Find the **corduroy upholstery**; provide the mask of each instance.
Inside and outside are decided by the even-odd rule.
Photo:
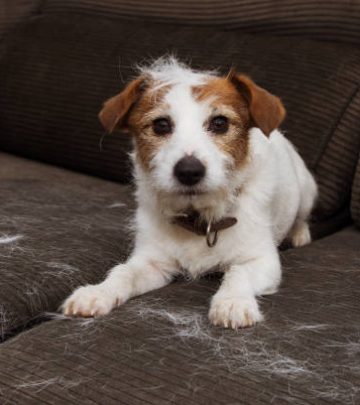
[[[1,197],[0,214],[0,309],[1,317],[0,337],[5,338],[15,329],[23,327],[44,311],[56,311],[61,302],[76,287],[82,284],[97,282],[102,279],[110,268],[127,257],[132,239],[130,233],[131,218],[134,205],[131,186],[125,186],[93,178],[6,155],[0,153],[0,193]],[[6,242],[7,238],[15,238],[13,242]]]
[[[96,0],[0,0],[0,148],[9,152],[99,176],[105,180],[0,153],[0,336],[4,341],[0,347],[0,404],[13,404],[203,404],[359,404],[360,268],[359,254],[360,232],[352,226],[339,231],[352,217],[360,227],[360,100],[359,96],[360,66],[360,1],[256,0],[252,1]],[[132,65],[170,51],[199,68],[221,67],[225,73],[232,63],[283,99],[289,114],[282,128],[315,174],[321,191],[312,233],[315,237],[337,232],[300,249],[292,249],[281,253],[284,277],[279,293],[260,299],[266,321],[246,330],[232,331],[210,326],[206,317],[210,299],[218,287],[221,276],[213,275],[191,282],[180,279],[166,287],[134,299],[102,319],[67,319],[53,312],[76,286],[101,281],[110,267],[128,257],[132,240],[129,224],[134,209],[133,188],[129,183],[131,172],[128,156],[132,140],[119,134],[104,137],[100,151],[101,128],[96,116],[103,101],[123,88],[134,73]],[[314,40],[334,41],[338,43],[322,43]],[[7,14],[1,12],[6,4]]]
[[[24,159],[0,153],[0,192],[1,196],[0,215],[0,340],[5,339],[32,324],[43,320],[43,313],[57,310],[62,301],[78,286],[101,281],[111,267],[127,259],[133,239],[131,227],[135,206],[132,186],[113,183]],[[326,222],[313,225],[312,234],[316,237],[322,236],[343,226],[344,220],[341,216]]]
[[[122,182],[130,179],[130,165],[127,156],[131,143],[128,136],[112,135],[104,138],[102,152],[99,145],[103,131],[96,117],[104,100],[119,91],[134,73],[132,66],[150,56],[155,57],[174,50],[184,60],[191,59],[193,66],[202,68],[238,66],[239,70],[249,74],[259,83],[282,98],[288,111],[288,117],[283,127],[287,136],[292,140],[317,178],[321,190],[317,213],[319,218],[331,217],[346,206],[350,199],[350,193],[360,140],[358,129],[360,117],[360,98],[358,90],[360,73],[360,50],[352,46],[321,44],[310,41],[295,42],[290,39],[254,37],[211,29],[151,23],[146,24],[73,15],[62,16],[44,15],[24,24],[7,38],[7,46],[0,69],[4,79],[0,84],[0,146],[5,150]]]
[[[41,6],[44,2],[40,0],[0,0],[0,41],[5,33],[9,30],[15,25],[24,20],[32,16],[37,15],[40,13]]]
[[[268,35],[306,37],[321,40],[329,40],[355,43],[360,44],[360,3],[356,1],[319,0],[315,1],[301,0],[254,0],[250,1],[236,0],[203,0],[199,1],[191,0],[130,0],[126,1],[110,0],[76,0],[46,0],[43,9],[43,13],[78,13],[109,18],[129,18],[137,20],[149,20],[169,23],[207,26],[217,29],[236,30],[240,32],[259,33]]]
[[[360,153],[353,184],[352,191],[351,209],[352,217],[356,224],[360,227]]]
[[[236,332],[208,326],[207,315],[209,301],[220,281],[216,278],[205,279],[191,283],[181,280],[166,287],[130,301],[106,317],[94,320],[51,320],[2,344],[0,354],[0,385],[3,401],[40,404],[90,403],[105,404],[217,404],[356,404],[360,402],[358,349],[360,328],[359,289],[360,278],[358,249],[360,242],[360,232],[349,228],[304,248],[287,251],[282,258],[285,271],[283,284],[278,294],[262,299],[261,305],[267,320],[255,327]]]

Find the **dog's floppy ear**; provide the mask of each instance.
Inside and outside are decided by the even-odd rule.
[[[282,123],[285,117],[286,113],[285,109],[280,99],[276,96],[269,93],[269,92],[255,84],[250,78],[245,75],[239,74],[232,70],[231,70],[227,78],[232,82],[248,103],[251,119],[254,126],[259,127],[267,136]]]
[[[116,128],[126,131],[128,130],[127,123],[128,117],[131,110],[135,103],[137,102],[145,88],[145,78],[139,77],[129,83],[123,91],[117,95],[107,100],[104,104],[102,109],[99,114],[99,119],[106,130],[110,133]]]

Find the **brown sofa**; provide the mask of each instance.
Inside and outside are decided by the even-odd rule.
[[[285,404],[360,403],[360,231],[360,73],[360,2],[260,0],[251,2],[223,0],[185,1],[46,0],[0,1],[0,217],[0,401],[5,404],[166,404]],[[103,133],[96,116],[103,101],[121,89],[134,73],[133,65],[166,53],[174,53],[194,66],[226,70],[233,65],[282,98],[289,114],[282,129],[296,146],[317,179],[321,194],[311,222],[314,242],[306,247],[282,251],[284,278],[279,294],[260,299],[266,321],[254,327],[236,332],[210,326],[206,318],[209,301],[220,282],[221,275],[211,275],[195,281],[180,279],[167,287],[134,299],[104,318],[91,319],[67,319],[56,312],[63,299],[78,285],[100,281],[111,266],[126,259],[133,242],[129,224],[135,207],[128,154],[132,141],[123,133],[102,138]]]

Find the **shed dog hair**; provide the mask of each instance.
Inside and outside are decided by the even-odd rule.
[[[285,110],[280,99],[257,85],[248,77],[232,70],[225,78],[214,72],[201,72],[193,70],[173,58],[161,58],[148,67],[142,68],[139,77],[132,81],[123,91],[106,102],[98,118],[109,132],[119,129],[134,138],[133,160],[135,171],[137,207],[135,222],[136,232],[135,247],[127,262],[114,267],[102,283],[78,288],[62,305],[63,314],[88,317],[104,315],[133,297],[167,285],[176,274],[185,271],[194,278],[210,270],[221,270],[224,274],[221,286],[211,300],[209,318],[214,325],[236,328],[250,326],[263,319],[255,296],[276,293],[281,279],[281,268],[277,246],[288,236],[295,246],[301,246],[311,241],[307,221],[317,194],[316,183],[299,155],[291,144],[277,129],[285,117]]]

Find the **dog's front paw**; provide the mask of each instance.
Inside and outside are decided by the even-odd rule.
[[[231,297],[217,296],[215,295],[212,300],[209,313],[209,318],[213,325],[218,325],[226,328],[230,327],[234,329],[252,326],[256,323],[261,321],[263,317],[260,311],[255,297]]]
[[[105,315],[110,312],[114,305],[114,301],[110,294],[100,285],[89,285],[78,288],[64,302],[61,307],[62,312],[66,315],[71,316],[91,317]]]

